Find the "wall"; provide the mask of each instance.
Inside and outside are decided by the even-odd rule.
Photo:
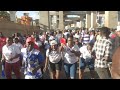
[[[105,26],[109,27],[110,28],[116,28],[118,24],[118,11],[105,11]]]

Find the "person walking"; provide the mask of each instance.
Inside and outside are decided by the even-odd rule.
[[[109,37],[110,31],[108,27],[102,27],[101,30],[101,34],[102,38],[96,41],[93,47],[92,52],[93,54],[94,52],[96,57],[95,60],[95,68],[98,75],[100,79],[110,79],[110,74],[109,70],[108,63],[111,59],[112,53],[112,42],[111,42]]]
[[[20,58],[20,53],[21,53],[19,48],[13,44],[13,39],[10,37],[9,36],[6,40],[6,45],[3,46],[2,51],[2,60],[0,61],[5,62],[5,74],[7,79],[12,79],[12,74],[11,76],[12,70],[14,72],[17,79],[20,79],[21,78],[20,69],[20,61],[19,56]]]
[[[26,48],[22,48],[21,51],[23,59],[22,66],[23,72],[24,70],[25,79],[41,79],[42,77],[41,67],[44,65],[44,58],[42,54],[41,55],[40,51],[34,48],[34,41],[30,36],[28,39],[27,37],[26,44]]]
[[[63,43],[61,47],[62,48],[63,56],[64,64],[64,68],[67,80],[68,79],[75,79],[76,78],[76,74],[77,66],[78,58],[76,58],[80,56],[79,48],[75,48],[77,47],[75,45],[74,47],[73,36],[71,36],[67,39],[67,43],[66,47]]]
[[[58,45],[56,40],[52,40],[50,43],[50,47],[51,48],[47,49],[46,54],[46,61],[44,70],[45,72],[48,66],[49,65],[51,77],[53,79],[60,79],[61,72],[62,66],[62,59],[61,52]]]

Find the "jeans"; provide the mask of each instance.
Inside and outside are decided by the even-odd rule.
[[[66,76],[69,80],[69,77],[71,79],[75,79],[76,77],[77,64],[77,62],[73,64],[70,64],[64,63],[64,68]]]
[[[81,57],[80,60],[79,65],[81,70],[85,70],[86,66],[88,66],[89,70],[94,70],[94,59],[90,59],[86,60],[85,59]]]

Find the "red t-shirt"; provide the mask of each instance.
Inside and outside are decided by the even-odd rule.
[[[6,44],[6,37],[0,37],[0,53],[2,51],[2,47]]]

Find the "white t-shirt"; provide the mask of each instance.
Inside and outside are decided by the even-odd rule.
[[[87,46],[85,45],[80,48],[80,53],[82,53],[80,57],[83,57],[85,59],[91,59],[92,58],[91,51],[90,53],[87,49]]]
[[[66,33],[63,33],[65,37],[66,39],[67,37],[67,35],[71,33],[68,32],[64,32]]]
[[[10,59],[17,55],[18,54],[22,53],[21,52],[19,48],[13,44],[9,46],[4,45],[2,49],[2,52],[5,57],[6,61],[6,62],[11,63],[17,63],[15,62],[19,61],[19,57],[12,60],[13,61],[8,60]]]
[[[46,39],[44,42],[44,45],[49,43],[48,42]]]
[[[65,36],[69,33],[67,32],[66,32],[62,34],[66,35]]]
[[[15,44],[17,43],[12,43],[16,46],[19,47],[20,51],[23,47],[24,46],[20,43]]]
[[[50,40],[52,40],[56,38],[54,36],[50,36],[49,39]]]
[[[79,51],[79,47],[78,47],[74,45],[72,48],[71,48],[67,46],[63,48],[65,49],[63,54],[64,56],[64,63],[73,64],[78,61],[77,57],[73,52],[72,54],[71,50]]]
[[[49,52],[49,49],[47,49],[46,53],[46,57],[49,57],[49,61],[53,63],[58,63],[61,59],[62,57],[60,52],[54,51]]]
[[[79,40],[80,36],[79,34],[75,34],[74,37],[74,38],[78,38]]]

